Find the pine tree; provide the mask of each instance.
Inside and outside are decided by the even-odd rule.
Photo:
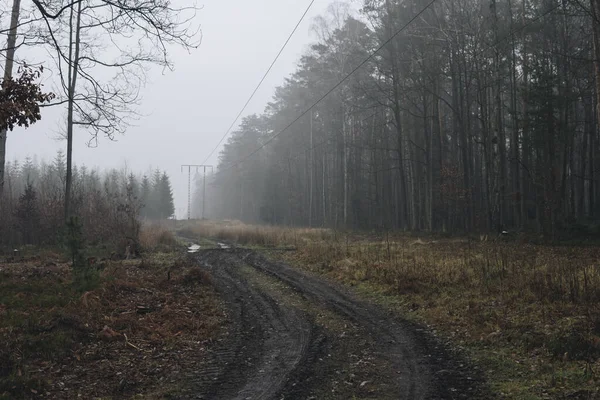
[[[127,179],[127,185],[128,187],[126,192],[131,196],[136,199],[136,200],[140,198],[140,185],[139,185],[137,177],[132,173],[130,173]]]
[[[161,208],[161,179],[162,175],[159,169],[156,169],[153,174],[152,181],[152,189],[149,201],[149,217],[155,219],[161,218],[162,211]]]
[[[40,217],[37,200],[37,194],[31,182],[28,182],[24,192],[19,198],[19,202],[15,211],[15,215],[17,219],[18,229],[25,244],[36,244],[36,237],[35,232],[38,230],[40,222]]]
[[[150,206],[152,187],[149,178],[145,174],[142,179],[140,190],[140,199],[142,208],[141,211],[141,216],[145,218],[151,218],[151,204]]]
[[[24,163],[21,167],[21,174],[25,179],[33,184],[37,182],[39,172],[36,165],[33,161],[31,157],[26,157]]]
[[[55,178],[57,178],[57,182],[64,182],[64,181],[66,177],[66,167],[64,154],[60,149],[57,153],[52,167],[53,167],[55,174]]]
[[[175,210],[174,205],[173,194],[169,178],[165,171],[163,173],[160,180],[160,190],[159,195],[160,207],[159,218],[170,218],[174,216]]]
[[[100,190],[100,179],[99,174],[97,170],[92,170],[89,176],[90,190],[92,191],[96,191]]]

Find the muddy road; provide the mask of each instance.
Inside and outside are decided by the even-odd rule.
[[[228,309],[229,322],[224,336],[212,346],[196,375],[197,398],[206,399],[442,399],[485,398],[479,376],[463,362],[453,356],[426,331],[375,306],[360,300],[343,288],[281,263],[273,262],[254,250],[232,248],[203,250],[189,255],[199,267],[209,272]]]

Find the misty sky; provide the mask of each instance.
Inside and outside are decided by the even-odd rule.
[[[74,145],[74,162],[92,167],[123,167],[126,163],[130,170],[143,171],[158,167],[167,171],[172,178],[177,216],[182,219],[187,213],[187,175],[180,172],[180,164],[200,164],[219,141],[276,55],[311,0],[205,0],[198,3],[204,6],[198,17],[202,26],[203,38],[201,46],[190,53],[173,47],[171,54],[176,68],[162,75],[159,68],[149,74],[150,81],[144,91],[140,112],[145,115],[114,142],[102,138],[96,148],[88,148],[89,133],[77,132]],[[43,111],[42,120],[29,129],[17,128],[8,136],[7,159],[14,160],[36,155],[51,160],[59,149],[65,149],[67,142],[56,140],[64,110],[56,108]],[[261,113],[273,94],[274,88],[282,83],[285,76],[293,72],[301,54],[315,38],[310,29],[315,16],[324,14],[332,0],[316,0],[310,12],[290,42],[244,114]],[[218,150],[208,162],[217,165]]]

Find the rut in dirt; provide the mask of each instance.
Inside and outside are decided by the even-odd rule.
[[[231,248],[203,250],[193,255],[199,266],[211,273],[215,284],[228,308],[230,322],[225,337],[213,346],[206,360],[197,372],[198,399],[300,399],[345,398],[355,394],[357,398],[408,399],[454,399],[479,397],[480,389],[472,369],[448,353],[445,348],[419,327],[397,318],[368,303],[359,300],[343,288],[281,263],[276,263],[251,250]],[[313,316],[298,308],[277,300],[268,290],[248,280],[242,270],[249,266],[256,272],[276,279],[318,308],[334,313],[356,327],[355,339],[342,339],[317,324]],[[349,358],[347,353],[368,355],[370,367],[360,368],[362,383],[354,385],[340,378],[340,371],[347,371]],[[330,390],[331,384],[341,380],[343,391]]]

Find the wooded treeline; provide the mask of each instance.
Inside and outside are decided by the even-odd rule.
[[[170,180],[166,173],[159,170],[143,175],[134,173],[124,168],[120,169],[101,170],[73,165],[73,185],[72,206],[82,225],[85,239],[90,243],[109,243],[116,239],[127,239],[136,240],[139,227],[139,217],[150,219],[162,219],[171,217],[174,213],[173,195]],[[61,228],[64,224],[64,193],[66,162],[64,154],[60,151],[51,162],[38,161],[28,158],[21,162],[15,161],[7,163],[3,206],[0,210],[0,245],[39,244],[53,245],[60,242]]]
[[[397,32],[429,3],[422,0],[365,0],[359,15],[351,15],[343,4],[333,4],[328,14],[314,23],[319,39],[300,60],[297,71],[280,86],[262,115],[247,116],[222,150],[218,171],[211,182],[212,216],[278,224],[436,231],[488,231],[500,229],[518,229],[554,233],[576,224],[590,224],[600,217],[600,165],[595,66],[593,26],[598,26],[589,4],[571,0],[437,0],[319,104],[281,134],[277,134]]]

